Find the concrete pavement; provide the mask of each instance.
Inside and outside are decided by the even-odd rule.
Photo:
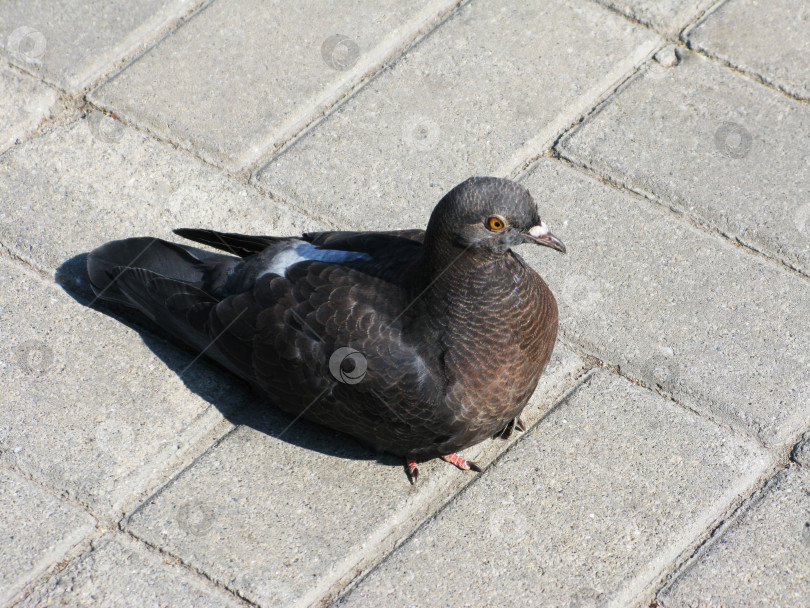
[[[1,0],[0,22],[0,604],[11,606],[660,606],[665,607],[810,606],[810,66],[810,1],[617,0],[348,2],[287,3],[275,0],[57,1]],[[439,197],[457,182],[476,173],[520,179],[532,192],[544,218],[568,247],[568,256],[521,250],[552,287],[560,305],[561,335],[551,363],[526,412],[527,432],[465,451],[486,466],[482,474],[463,473],[440,461],[424,464],[418,486],[409,486],[400,460],[369,451],[345,436],[285,416],[260,401],[238,380],[171,342],[159,328],[125,310],[95,303],[83,270],[84,254],[104,241],[141,234],[171,239],[173,227],[203,227],[259,234],[295,234],[309,230],[422,228]]]

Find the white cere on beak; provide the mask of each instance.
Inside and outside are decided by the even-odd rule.
[[[545,223],[541,221],[539,225],[534,226],[528,231],[529,235],[535,238],[539,238],[546,235],[550,232]]]

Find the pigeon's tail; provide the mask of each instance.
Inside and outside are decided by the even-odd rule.
[[[187,343],[202,348],[209,343],[210,310],[222,300],[217,288],[241,260],[235,257],[205,251],[192,247],[187,247],[149,237],[142,237],[110,242],[92,251],[88,256],[87,268],[93,290],[99,298],[122,303],[137,309]]]
[[[134,269],[144,270],[167,279],[181,282],[203,290],[210,277],[212,263],[228,257],[148,237],[141,237],[109,242],[90,252],[87,261],[87,268],[93,290],[98,297],[138,307],[132,298],[132,278],[122,276],[122,272]]]
[[[87,266],[92,288],[99,298],[123,303],[137,309],[185,343],[219,361],[227,368],[251,382],[255,381],[249,373],[251,350],[237,338],[223,335],[228,328],[236,332],[249,332],[252,328],[250,315],[244,310],[225,325],[219,315],[213,313],[227,295],[223,289],[227,279],[242,262],[240,258],[181,245],[149,237],[141,237],[106,243],[88,255]]]

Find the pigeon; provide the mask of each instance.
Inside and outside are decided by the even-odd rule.
[[[89,253],[86,267],[96,297],[134,307],[174,336],[245,380],[283,411],[353,436],[373,449],[406,458],[406,470],[414,484],[419,477],[418,462],[439,457],[465,470],[481,471],[481,467],[456,453],[491,437],[526,429],[520,417],[552,354],[557,335],[558,313],[555,298],[546,283],[512,248],[525,243],[541,245],[565,253],[565,247],[541,219],[528,189],[508,179],[473,176],[452,189],[434,207],[425,230],[312,232],[299,237],[252,236],[201,229],[177,229],[176,235],[218,251],[141,236],[107,243]]]

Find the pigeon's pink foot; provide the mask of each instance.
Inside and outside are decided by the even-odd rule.
[[[472,470],[478,472],[482,472],[482,469],[478,463],[473,461],[467,461],[462,457],[454,453],[440,457],[445,461],[450,463],[462,470]],[[414,458],[406,458],[406,471],[413,484],[414,484],[418,481],[419,473],[417,462]]]
[[[415,484],[418,480],[419,472],[416,460],[412,458],[406,458],[406,467],[407,473],[413,484]]]
[[[478,472],[483,472],[479,464],[473,461],[467,461],[462,457],[452,452],[451,454],[440,457],[445,461],[450,463],[462,470],[472,470]]]

